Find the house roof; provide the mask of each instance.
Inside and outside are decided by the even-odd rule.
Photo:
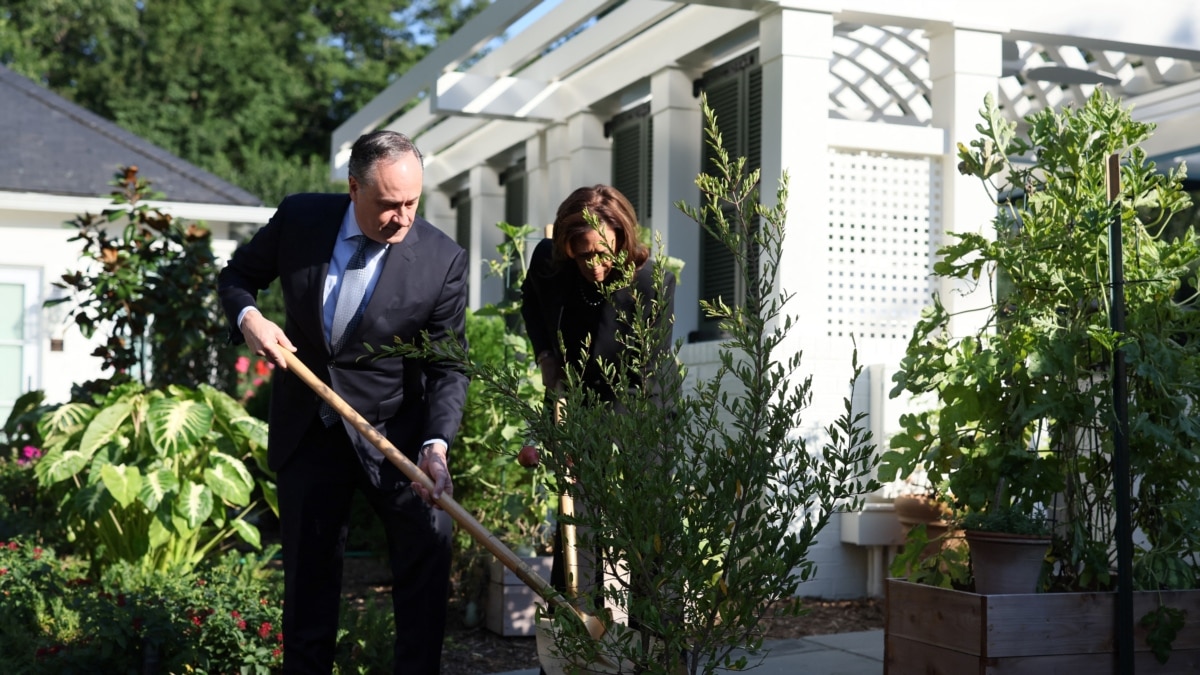
[[[256,206],[263,204],[258,197],[211,174],[50,91],[0,64],[0,135],[5,141],[5,161],[0,163],[0,191],[24,192],[76,196],[106,196],[113,190],[109,182],[120,165],[137,165],[141,176],[153,181],[153,187],[172,201],[213,204]]]

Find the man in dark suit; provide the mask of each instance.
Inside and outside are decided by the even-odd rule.
[[[384,524],[393,576],[393,605],[396,627],[395,672],[432,675],[439,672],[449,581],[451,521],[431,500],[453,490],[446,457],[459,426],[468,383],[464,373],[443,363],[407,358],[373,358],[366,347],[392,343],[395,338],[464,341],[468,257],[457,244],[415,213],[422,189],[423,167],[420,153],[405,135],[384,131],[365,135],[355,142],[349,164],[349,195],[297,194],[284,199],[269,223],[235,253],[219,279],[219,293],[235,339],[277,364],[270,408],[268,461],[277,478],[285,577],[284,631],[284,672],[329,673],[332,668],[340,602],[343,557],[353,492],[360,488]],[[291,351],[433,479],[433,495],[408,479],[285,367],[281,350]],[[255,307],[257,293],[279,277],[287,316],[284,329],[265,318]]]

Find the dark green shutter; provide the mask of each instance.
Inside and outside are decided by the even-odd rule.
[[[710,71],[701,81],[709,107],[713,110],[723,146],[731,158],[746,157],[746,171],[761,169],[762,131],[762,75],[754,54],[738,58],[736,63],[726,64]],[[702,235],[700,269],[700,298],[713,303],[719,298],[729,305],[745,304],[746,291],[733,254],[716,238],[705,231]],[[714,153],[706,133],[703,137],[702,170],[711,175],[717,175]],[[701,333],[712,334],[716,327],[713,321],[703,320]],[[747,258],[753,270],[757,268],[757,251],[751,250]]]
[[[462,248],[470,250],[471,223],[471,203],[469,191],[463,190],[456,194],[454,200],[454,205],[456,212],[456,241]]]
[[[508,224],[517,226],[527,224],[527,209],[526,176],[523,159],[519,164],[509,168],[502,177],[505,194],[505,208],[504,219]]]
[[[645,103],[618,115],[606,124],[606,130],[612,139],[611,184],[630,200],[641,226],[649,227],[651,222],[652,194],[652,123],[649,103]]]

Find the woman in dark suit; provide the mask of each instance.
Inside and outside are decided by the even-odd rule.
[[[578,188],[560,205],[553,226],[553,238],[541,241],[535,248],[522,290],[522,313],[547,392],[560,387],[567,363],[581,369],[584,385],[603,401],[614,402],[617,396],[601,373],[600,362],[615,363],[633,330],[628,321],[633,312],[659,312],[654,322],[666,322],[656,348],[664,352],[670,348],[675,280],[673,273],[664,271],[663,298],[655,307],[654,268],[648,249],[639,242],[635,211],[626,197],[615,188],[605,185]],[[646,375],[631,371],[629,378],[631,385],[640,386]],[[588,222],[585,212],[591,215],[600,227]]]
[[[582,387],[599,403],[622,407],[613,383],[632,388],[640,388],[661,406],[660,384],[666,379],[655,375],[652,369],[670,367],[675,279],[671,272],[663,270],[661,288],[656,288],[654,264],[646,247],[639,242],[635,211],[627,198],[612,186],[598,185],[576,189],[558,208],[551,239],[544,239],[535,248],[522,290],[522,313],[547,392],[548,402],[562,388],[567,368],[580,374]],[[566,591],[561,524],[556,536],[551,582],[559,591]],[[579,577],[589,580],[578,591],[592,594],[603,581],[599,566],[581,556]],[[658,344],[635,346],[634,316],[645,317]],[[625,368],[624,377],[613,377],[613,366]],[[633,350],[642,350],[643,358],[628,358]],[[611,367],[606,378],[603,365]]]

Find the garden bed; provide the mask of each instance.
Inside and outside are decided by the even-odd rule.
[[[1115,673],[1114,638],[1115,592],[983,595],[890,579],[887,583],[885,642],[885,675],[943,675],[1072,672],[1096,674]],[[1160,603],[1186,611],[1185,624],[1174,640],[1167,664],[1158,663],[1146,642],[1146,628],[1135,626],[1135,665],[1137,672],[1158,675],[1200,672],[1200,591],[1166,591],[1159,593],[1141,592],[1133,594],[1135,622]]]

